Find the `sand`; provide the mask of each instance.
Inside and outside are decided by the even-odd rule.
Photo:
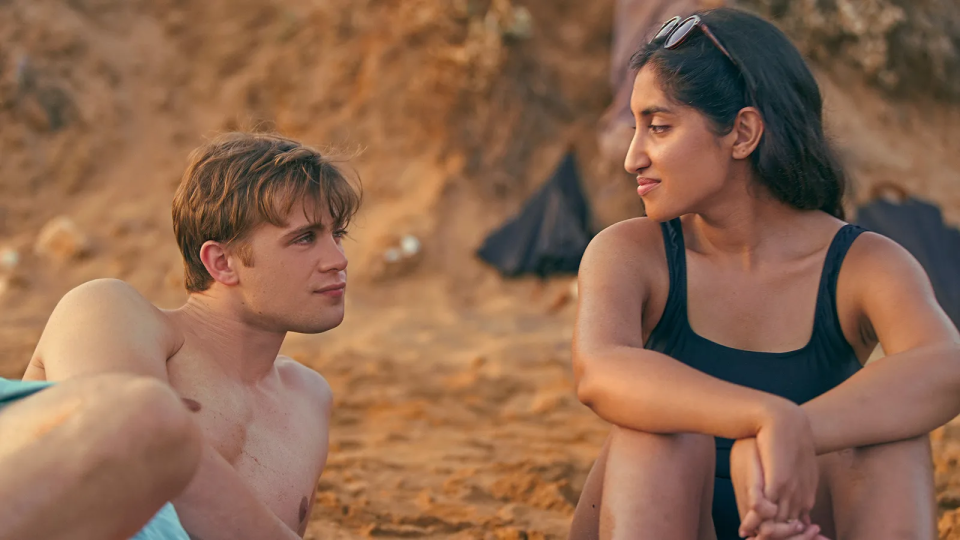
[[[575,308],[568,279],[504,281],[472,255],[482,238],[532,194],[568,146],[577,150],[599,227],[640,212],[629,177],[598,155],[595,126],[611,96],[606,80],[613,1],[579,2],[300,0],[136,0],[10,0],[0,4],[0,331],[0,376],[20,377],[51,310],[66,290],[99,276],[125,279],[161,307],[174,307],[184,299],[179,257],[171,231],[169,203],[188,151],[213,132],[262,124],[307,141],[364,150],[353,163],[365,186],[366,203],[346,248],[351,261],[347,316],[343,326],[322,336],[291,336],[282,351],[326,375],[336,393],[329,464],[320,484],[306,538],[563,538],[587,472],[608,428],[575,399],[570,368],[570,341]],[[851,202],[859,201],[874,182],[893,180],[942,205],[949,220],[960,222],[960,157],[956,153],[960,116],[957,106],[885,98],[849,72],[817,70],[828,98],[828,123],[855,181]],[[959,431],[954,425],[934,433],[942,538],[960,538]],[[390,269],[382,263],[383,252],[406,233],[422,240],[423,256],[407,268]],[[533,24],[530,36],[502,37],[520,5],[529,8]]]

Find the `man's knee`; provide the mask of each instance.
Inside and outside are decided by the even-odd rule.
[[[112,398],[123,416],[120,420],[124,427],[119,436],[146,451],[161,450],[178,454],[199,454],[201,438],[199,431],[189,411],[176,394],[167,384],[157,380],[145,378],[127,380]]]
[[[173,390],[163,381],[142,377],[108,375],[84,381],[83,393],[94,389],[98,393],[86,407],[78,411],[79,421],[76,425],[82,430],[88,430],[97,435],[88,439],[89,467],[108,467],[112,466],[144,468],[159,471],[168,476],[170,481],[178,484],[188,481],[199,462],[202,439],[198,428],[190,413]]]

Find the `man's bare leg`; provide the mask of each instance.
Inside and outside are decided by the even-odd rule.
[[[0,410],[0,518],[0,540],[62,539],[95,540],[129,538],[142,528],[164,504],[180,493],[191,479],[199,461],[201,436],[187,410],[173,391],[160,381],[117,375],[99,375],[59,383]]]
[[[713,438],[696,434],[656,435],[614,427],[582,491],[571,529],[570,540],[647,539],[708,540],[716,538],[711,515],[715,454]]]

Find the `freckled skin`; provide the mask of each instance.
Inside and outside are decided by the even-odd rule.
[[[195,412],[199,412],[201,409],[201,404],[197,401],[192,399],[186,398],[182,398],[183,402],[190,411]]]

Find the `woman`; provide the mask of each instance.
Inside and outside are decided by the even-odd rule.
[[[844,539],[935,538],[935,510],[928,432],[960,413],[960,336],[936,302],[925,272],[900,245],[843,222],[844,175],[824,138],[820,90],[798,51],[774,25],[742,11],[718,8],[683,21],[672,20],[633,57],[632,68],[638,70],[630,105],[638,125],[624,164],[637,178],[647,217],[621,222],[598,234],[583,257],[579,280],[581,294],[573,346],[578,398],[613,427],[588,478],[573,523],[571,538],[692,539],[751,537],[777,539],[839,538]],[[862,368],[878,342],[888,356]]]

